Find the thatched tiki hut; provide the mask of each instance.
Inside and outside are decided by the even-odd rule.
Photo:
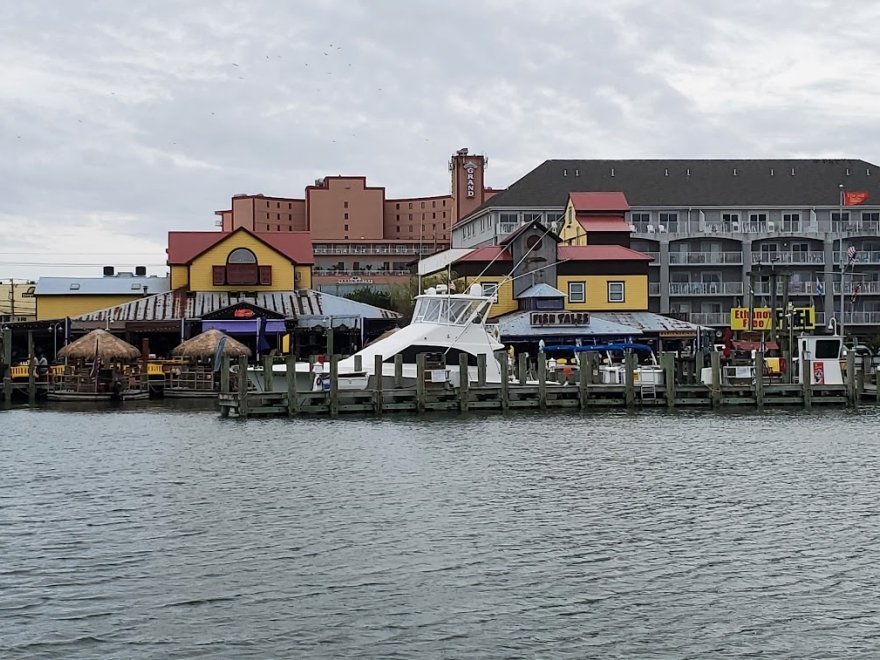
[[[136,367],[131,366],[131,362],[140,357],[140,350],[102,329],[96,329],[59,350],[58,356],[67,360],[68,365],[61,377],[56,379],[50,393],[59,396],[51,397],[60,399],[71,398],[137,398],[148,395],[148,391],[142,386]]]
[[[210,329],[184,342],[173,350],[173,355],[183,359],[182,364],[173,366],[166,374],[165,396],[203,396],[215,394],[215,374],[219,368],[215,361],[226,355],[232,358],[251,355],[250,348],[219,330]]]

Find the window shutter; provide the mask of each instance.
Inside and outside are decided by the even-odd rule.
[[[267,286],[272,284],[272,269],[271,265],[260,265],[259,268],[259,284]]]
[[[216,265],[212,267],[213,271],[213,286],[221,286],[225,285],[226,281],[226,270],[225,266],[220,266]]]

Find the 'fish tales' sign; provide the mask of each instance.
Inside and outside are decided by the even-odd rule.
[[[530,324],[534,327],[544,327],[548,326],[557,327],[570,327],[585,326],[589,324],[589,312],[583,312],[561,311],[563,312],[532,312],[530,316]]]

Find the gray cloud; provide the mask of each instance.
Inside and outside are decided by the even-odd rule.
[[[36,1],[5,4],[0,15],[0,171],[4,192],[0,212],[0,278],[97,270],[15,265],[34,262],[162,264],[168,229],[213,229],[214,212],[240,191],[299,196],[310,181],[326,174],[362,174],[394,196],[433,194],[449,188],[445,164],[453,150],[466,145],[490,156],[489,184],[502,188],[547,158],[871,156],[876,138],[872,119],[878,93],[873,74],[878,59],[868,31],[853,27],[876,24],[880,8],[852,1],[792,3],[762,0],[697,5],[681,0],[466,2],[327,1],[310,3],[255,2],[121,3]]]

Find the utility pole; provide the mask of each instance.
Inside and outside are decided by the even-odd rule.
[[[771,270],[770,277],[770,306],[771,340],[778,343],[778,324],[776,316],[777,300],[777,274],[775,270],[776,256],[771,256],[770,263]]]
[[[15,280],[12,278],[10,278],[11,311],[10,313],[13,320],[15,319]]]

